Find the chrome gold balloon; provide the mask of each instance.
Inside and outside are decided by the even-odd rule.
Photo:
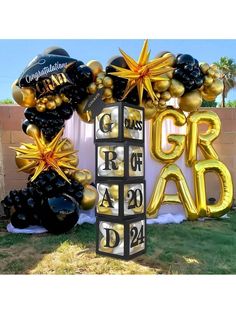
[[[36,105],[36,110],[40,112],[44,112],[46,109],[46,105],[42,103],[40,103]]]
[[[92,71],[94,77],[96,77],[99,73],[103,71],[103,67],[101,63],[96,60],[92,60],[88,62],[87,65]]]
[[[119,198],[119,186],[118,184],[114,184],[110,186],[109,191],[111,195],[114,200],[118,200]]]
[[[111,88],[105,88],[103,94],[104,97],[107,98],[111,98],[112,96],[112,92]]]
[[[199,90],[195,90],[186,93],[180,98],[178,99],[179,107],[184,111],[189,112],[196,111],[200,108],[202,103],[202,99],[201,92],[197,91]]]
[[[164,91],[166,92],[161,93],[161,99],[163,99],[165,101],[169,101],[171,99],[171,95],[169,91]]]
[[[21,155],[20,154],[19,152],[16,152],[15,161],[16,164],[19,169],[23,169],[22,171],[26,173],[33,173],[34,166],[35,168],[37,164],[37,162],[36,161],[32,161],[32,160],[17,158]],[[27,148],[23,145],[21,145],[20,147],[21,149],[25,149]]]
[[[205,63],[200,63],[200,67],[203,73],[206,74],[210,67],[209,68],[209,64]]]
[[[213,83],[208,87],[204,89],[205,92],[209,94],[213,94],[218,95],[222,93],[223,91],[224,85],[222,80],[218,79],[214,79]]]
[[[195,163],[194,168],[194,179],[196,195],[196,202],[198,211],[200,217],[205,217],[205,216],[217,218],[227,213],[232,206],[233,198],[233,187],[232,178],[230,173],[226,166],[218,160],[212,160],[202,160]],[[214,173],[218,176],[220,183],[221,187],[221,191],[219,199],[216,204],[212,205],[207,205],[206,195],[206,191],[205,174],[210,172]]]
[[[86,105],[88,100],[86,99],[84,100],[80,103],[77,106],[76,110],[82,121],[86,122],[87,123],[94,123],[94,119],[92,119],[92,115],[90,111],[88,111],[84,112],[84,109]]]
[[[88,91],[90,94],[94,94],[97,90],[97,86],[93,81],[88,87]]]
[[[184,85],[180,82],[178,80],[172,79],[170,84],[169,91],[172,97],[178,98],[182,96],[184,94],[185,90]]]
[[[147,208],[147,217],[151,218],[156,217],[161,206],[161,205],[166,203],[171,204],[183,204],[188,219],[193,220],[198,218],[198,212],[188,187],[187,183],[183,174],[179,167],[175,164],[167,164],[161,171],[160,175],[158,175],[156,181],[154,189]],[[169,181],[174,181],[176,185],[177,189],[177,194],[165,194],[166,186]]]
[[[213,78],[210,76],[206,75],[204,78],[204,85],[206,86],[210,86],[213,82]]]
[[[83,196],[82,200],[80,204],[81,209],[86,210],[92,209],[96,204],[97,203],[98,195],[96,188],[91,185],[85,185],[84,188],[83,192]]]
[[[76,170],[73,174],[73,177],[75,180],[83,185],[85,185],[87,182],[87,177],[86,173],[82,172],[84,171],[79,170],[77,172]]]
[[[113,85],[113,81],[110,77],[106,76],[105,76],[103,80],[103,83],[104,87],[109,88],[111,88]]]
[[[108,247],[104,246],[106,245],[106,239],[104,238],[102,238],[99,245],[99,250],[100,250],[107,253],[111,253],[113,252],[113,248]]]
[[[86,174],[86,184],[88,184],[92,183],[93,179],[93,175],[91,171],[87,169],[82,169],[82,172]]]
[[[23,107],[29,108],[30,107],[34,107],[36,104],[36,94],[34,88],[24,87],[21,88],[16,85],[16,81],[15,81],[12,86],[12,94],[13,98],[16,102],[18,104]]]
[[[161,80],[154,82],[153,86],[153,90],[156,92],[163,92],[167,90],[168,90],[168,89],[170,86],[170,81],[169,79],[167,80]],[[162,76],[166,78],[168,77],[164,76]]]
[[[38,137],[40,136],[40,132],[38,127],[36,125],[32,124],[31,124],[27,127],[26,132],[26,134],[34,138],[35,136]]]
[[[57,106],[56,107],[56,102],[53,100],[49,101],[48,101],[46,105],[46,108],[49,110],[54,110]]]

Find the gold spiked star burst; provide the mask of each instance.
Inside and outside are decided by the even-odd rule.
[[[34,139],[35,143],[32,144],[26,143],[23,144],[25,148],[17,148],[11,147],[18,153],[16,158],[21,159],[27,160],[30,162],[25,165],[19,169],[19,171],[32,170],[33,175],[31,181],[35,180],[40,173],[50,168],[54,170],[63,178],[70,183],[69,180],[65,174],[62,169],[66,169],[79,170],[70,164],[70,162],[75,157],[71,156],[77,151],[71,149],[67,150],[61,150],[67,139],[60,140],[64,130],[63,128],[54,138],[51,142],[47,143],[41,131],[41,135],[34,135]]]
[[[133,58],[129,56],[121,49],[119,49],[127,64],[130,69],[127,69],[113,65],[111,66],[118,71],[109,73],[111,75],[126,79],[128,80],[126,88],[123,95],[122,100],[124,99],[135,86],[137,86],[140,104],[142,103],[143,91],[145,89],[152,100],[154,101],[157,97],[152,87],[152,82],[163,80],[169,80],[167,78],[160,76],[174,69],[170,66],[170,62],[171,56],[169,55],[165,56],[149,61],[150,49],[148,52],[148,40],[145,40],[144,44],[141,51],[138,62],[136,62]]]

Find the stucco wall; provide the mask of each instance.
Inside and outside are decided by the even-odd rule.
[[[22,107],[14,105],[0,105],[0,199],[12,189],[19,189],[26,186],[28,174],[16,172],[18,169],[15,164],[15,154],[13,150],[8,147],[10,146],[19,146],[19,142],[29,142],[32,140],[27,136],[25,135],[21,129],[21,125],[25,118],[23,114],[24,110]],[[233,181],[236,182],[236,158],[235,154],[236,150],[236,109],[228,108],[209,108],[209,110],[215,111],[220,117],[222,124],[221,134],[214,144],[215,147],[220,157],[220,160],[226,164],[232,175]],[[218,180],[211,180],[210,177],[206,180],[210,182],[207,184],[208,196],[218,197],[219,192],[219,185]],[[235,196],[236,192],[234,192]]]

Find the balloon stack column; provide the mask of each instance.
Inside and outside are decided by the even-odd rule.
[[[97,220],[97,241],[96,250],[98,254],[106,255],[128,260],[144,253],[146,248],[145,188],[144,171],[144,115],[143,108],[124,103],[116,103],[110,106],[106,106],[100,114],[95,118],[95,125],[96,163],[97,174],[96,175],[96,182],[99,198],[96,210]]]

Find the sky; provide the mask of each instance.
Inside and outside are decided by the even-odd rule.
[[[58,46],[63,48],[73,57],[86,63],[90,60],[98,59],[105,67],[109,59],[114,56],[119,54],[119,47],[137,60],[143,43],[143,39],[127,39],[101,40],[97,39],[91,40],[57,40],[29,39],[27,40],[0,40],[0,100],[8,98],[11,98],[11,85],[20,75],[26,66],[36,55],[41,53],[47,48],[53,46]],[[221,56],[226,56],[232,58],[236,61],[236,40],[185,40],[169,39],[167,40],[149,40],[149,47],[151,50],[151,58],[155,58],[155,55],[163,51],[169,51],[175,54],[182,53],[190,54],[200,61],[211,63],[219,60]],[[236,89],[229,93],[227,100],[236,100]]]

